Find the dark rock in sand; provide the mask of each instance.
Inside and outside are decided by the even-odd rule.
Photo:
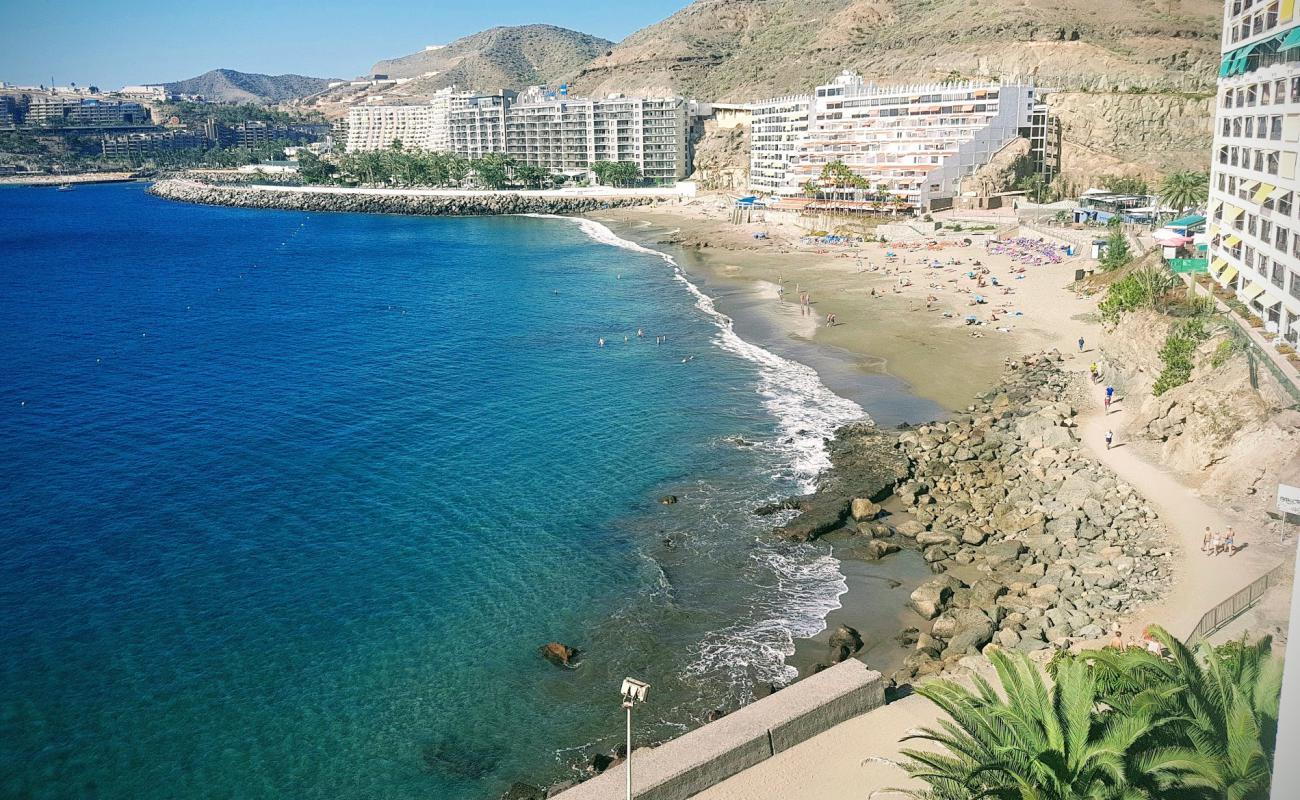
[[[715,709],[708,712],[706,716],[706,722],[714,722],[726,716],[727,712],[721,709]]]
[[[593,774],[598,775],[602,773],[612,766],[613,766],[616,760],[613,756],[602,753],[595,754],[589,763],[588,770]]]
[[[914,645],[918,641],[919,631],[916,627],[908,627],[894,637],[901,645],[906,646]]]
[[[830,656],[832,663],[839,663],[846,660],[863,648],[863,641],[858,631],[848,625],[840,625],[831,635],[829,641]]]
[[[555,665],[563,667],[572,667],[579,654],[579,650],[560,643],[552,642],[538,648],[541,656]]]

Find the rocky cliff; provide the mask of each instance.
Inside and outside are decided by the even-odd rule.
[[[700,99],[746,101],[810,88],[849,68],[882,82],[980,78],[1022,78],[1062,91],[1056,104],[1063,123],[1067,165],[1081,183],[1099,172],[1155,172],[1204,164],[1210,141],[1208,93],[1213,89],[1218,65],[1222,4],[1213,0],[1100,0],[1086,4],[1049,0],[989,0],[974,4],[958,0],[698,0],[682,11],[633,35],[570,76],[577,92],[679,93]]]

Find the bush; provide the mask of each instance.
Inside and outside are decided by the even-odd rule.
[[[1240,350],[1240,346],[1236,339],[1232,338],[1228,338],[1218,344],[1214,352],[1211,357],[1211,364],[1213,368],[1218,368],[1224,365],[1234,354]]]
[[[1197,345],[1208,337],[1208,332],[1203,321],[1198,319],[1183,321],[1175,326],[1167,337],[1159,355],[1164,367],[1153,387],[1153,395],[1158,396],[1189,381],[1193,370],[1193,358]]]
[[[1106,296],[1098,305],[1104,321],[1115,322],[1122,313],[1142,308],[1150,308],[1155,306],[1159,298],[1176,287],[1180,281],[1175,275],[1159,267],[1148,267],[1128,275],[1112,284],[1109,288]]]

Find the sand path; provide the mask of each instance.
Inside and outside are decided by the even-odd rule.
[[[1275,564],[1258,542],[1258,534],[1240,519],[1208,504],[1164,469],[1145,460],[1137,448],[1128,444],[1126,428],[1130,414],[1122,400],[1114,404],[1109,415],[1103,413],[1104,383],[1091,388],[1094,404],[1079,416],[1079,433],[1084,447],[1120,477],[1135,487],[1155,510],[1169,531],[1169,540],[1174,549],[1175,581],[1170,594],[1133,621],[1139,627],[1124,634],[1140,636],[1140,625],[1155,621],[1180,638],[1189,634],[1205,612],[1249,584]],[[1220,534],[1230,525],[1235,528],[1237,547],[1242,549],[1234,555],[1209,555],[1201,551],[1204,529],[1207,525]],[[1103,436],[1109,428],[1115,435],[1114,446],[1107,451]]]

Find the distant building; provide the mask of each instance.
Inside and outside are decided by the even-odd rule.
[[[240,147],[251,148],[275,142],[305,143],[324,138],[330,134],[330,125],[323,123],[297,123],[289,124],[260,121],[250,121],[229,125],[218,123],[214,118],[210,118],[203,124],[202,133],[213,144],[220,147]]]
[[[1210,195],[1208,203],[1209,271],[1221,285],[1231,290],[1266,322],[1267,328],[1295,346],[1300,332],[1300,188],[1296,166],[1300,153],[1300,16],[1294,3],[1266,4],[1231,0],[1225,6],[1214,137]]]
[[[428,104],[412,105],[375,105],[357,106],[350,109],[347,118],[347,134],[344,138],[346,152],[358,152],[390,148],[395,141],[401,141],[404,148],[434,151],[451,151],[451,115],[453,111],[464,108],[473,94],[448,87],[435,93]]]
[[[134,85],[122,87],[116,94],[131,99],[135,99],[143,101],[164,102],[169,99],[169,94],[164,86],[158,85]]]
[[[1031,123],[1038,102],[1034,87],[1028,85],[969,82],[879,87],[846,70],[831,83],[817,87],[812,95],[788,97],[754,104],[751,155],[751,189],[786,195],[799,195],[804,184],[819,177],[827,163],[840,161],[868,184],[865,192],[899,199],[915,210],[925,209],[931,200],[956,195],[960,179],[986,164],[999,149],[1018,136],[1032,134]]]
[[[16,98],[6,95],[0,95],[0,128],[11,128],[15,127],[19,124],[21,111],[20,110]]]
[[[68,127],[114,127],[149,124],[149,112],[137,102],[106,100],[64,95],[37,95],[30,98],[25,117],[25,123],[32,126],[57,125]]]
[[[209,142],[201,132],[181,131],[156,131],[107,135],[102,138],[102,154],[107,158],[130,160],[138,159],[169,152],[203,149],[209,146]]]

